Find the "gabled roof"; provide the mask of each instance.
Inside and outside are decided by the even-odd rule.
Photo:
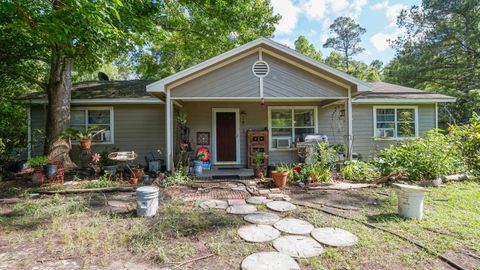
[[[172,75],[148,85],[147,86],[147,92],[164,92],[167,85],[174,82],[221,62],[234,56],[250,50],[257,47],[263,46],[272,48],[288,55],[300,61],[322,70],[325,72],[330,74],[334,77],[339,78],[357,86],[357,91],[360,92],[370,91],[370,85],[348,74],[333,68],[325,64],[321,63],[286,46],[280,44],[267,38],[262,37],[255,40],[235,48],[220,55],[216,56],[196,65],[176,73]]]

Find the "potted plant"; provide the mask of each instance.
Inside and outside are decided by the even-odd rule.
[[[137,164],[131,167],[132,177],[139,179],[141,179],[143,177],[144,173],[144,169],[142,165],[141,164]]]
[[[253,164],[253,169],[254,177],[257,178],[263,178],[265,169],[262,165],[266,157],[264,153],[258,151],[254,153],[252,158]]]
[[[67,129],[62,132],[62,137],[65,138],[69,139],[78,140],[80,144],[80,146],[83,151],[87,151],[91,149],[92,143],[93,138],[97,136],[106,131],[106,129],[99,129],[95,126],[90,126],[84,134],[83,132],[70,128]]]
[[[129,182],[132,184],[137,184],[139,180],[139,178],[133,177],[134,176],[131,177]]]
[[[42,183],[45,178],[44,169],[43,171],[43,166],[47,164],[48,160],[48,158],[44,156],[39,156],[28,159],[27,163],[34,169],[34,172],[32,176],[32,181],[35,183]]]
[[[117,166],[117,161],[109,159],[108,156],[109,152],[107,151],[102,151],[100,154],[100,158],[99,165],[102,167],[103,171],[104,171],[110,175],[115,175],[117,171],[118,165]]]
[[[282,188],[285,187],[288,177],[290,169],[288,165],[284,164],[280,164],[282,165],[277,166],[275,170],[276,171],[272,171],[272,177],[275,184],[278,188]]]

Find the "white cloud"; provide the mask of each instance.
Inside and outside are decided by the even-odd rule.
[[[321,20],[328,16],[333,15],[336,17],[343,16],[352,17],[350,18],[357,19],[361,15],[363,7],[367,4],[368,0],[354,0],[350,1],[344,0],[306,0],[300,4],[302,11],[306,14],[309,19],[317,20]]]
[[[281,44],[291,48],[293,49],[295,48],[295,44],[294,40],[285,38],[286,39],[276,39],[277,42]]]
[[[276,28],[276,33],[283,34],[290,34],[295,28],[297,24],[300,11],[300,8],[294,5],[291,0],[272,0],[271,5],[273,6],[273,10],[275,14],[280,14],[282,18],[280,20]]]
[[[401,4],[390,4],[388,0],[384,0],[386,1],[380,2],[372,6],[371,7],[372,10],[384,10],[388,25],[386,26],[391,27],[395,27],[396,25],[397,18],[400,14],[403,9],[407,9],[408,7],[407,5]]]
[[[326,34],[322,34],[320,37],[320,41],[322,45],[324,44],[329,37],[330,36]]]
[[[364,54],[368,56],[374,55],[373,54],[370,50],[366,49],[367,50],[363,51],[363,55]]]
[[[393,40],[397,38],[398,36],[398,32],[395,32],[391,34],[379,33],[377,33],[370,37],[370,41],[375,48],[379,51],[382,52],[386,50],[389,46],[389,40]]]

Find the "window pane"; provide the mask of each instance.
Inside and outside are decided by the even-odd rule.
[[[314,134],[315,132],[314,128],[295,128],[295,142],[304,142],[306,134],[307,135]]]
[[[313,109],[299,110],[295,109],[297,110],[294,110],[294,114],[295,126],[298,127],[310,127],[314,126],[314,111]]]
[[[74,125],[85,125],[85,111],[83,110],[72,110],[71,113],[71,124]]]
[[[401,122],[397,123],[397,136],[400,137],[414,137],[415,135],[415,126],[414,122]]]
[[[110,126],[108,125],[95,125],[93,130],[91,130],[93,134],[94,133],[102,129],[105,129],[105,131],[99,134],[93,138],[93,142],[94,141],[108,142],[111,141],[111,135]],[[91,125],[90,127],[92,127]]]
[[[292,111],[289,109],[285,110],[272,110],[271,113],[271,117],[272,127],[291,127],[292,125]]]
[[[292,137],[292,128],[272,128],[272,137]]]
[[[109,124],[110,124],[110,110],[91,110],[89,111],[88,112],[88,121],[89,125]]]
[[[86,131],[86,126],[84,125],[71,125],[71,128],[80,132],[85,133]]]
[[[395,121],[395,109],[377,109],[376,112],[377,121]]]
[[[413,122],[414,120],[414,109],[397,109],[397,122],[402,122],[406,121]]]

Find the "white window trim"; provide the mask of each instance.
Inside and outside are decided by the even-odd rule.
[[[419,134],[418,110],[418,106],[373,106],[373,138],[376,140],[406,140],[418,138]],[[385,138],[381,137],[377,137],[377,117],[376,110],[378,109],[395,109],[395,136],[393,137],[389,137]],[[414,109],[414,113],[415,137],[397,137],[397,109]]]
[[[114,108],[112,107],[72,107],[70,111],[79,110],[91,111],[96,110],[109,110],[110,112],[110,123],[111,141],[109,142],[94,142],[95,145],[112,145],[115,143],[114,140],[115,139],[114,132]],[[88,115],[86,115],[85,125],[87,125],[88,119]],[[79,142],[73,141],[72,144],[79,144]]]
[[[288,148],[272,148],[272,125],[271,112],[272,110],[281,109],[293,109],[291,110],[300,109],[313,109],[314,111],[314,131],[316,135],[318,132],[318,106],[268,106],[268,134],[269,140],[268,138],[269,151],[296,151],[297,149],[296,147]],[[292,135],[291,137],[293,141],[294,136],[293,131],[294,133],[295,128],[292,128]],[[294,115],[291,116],[294,117]],[[302,127],[297,127],[300,128]]]

